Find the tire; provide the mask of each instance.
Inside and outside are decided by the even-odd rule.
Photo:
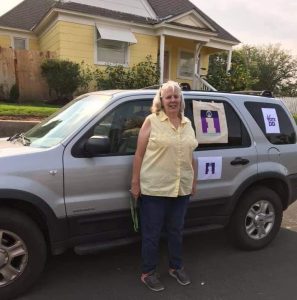
[[[236,246],[242,249],[249,250],[255,250],[260,249],[266,246],[274,239],[280,228],[283,215],[283,207],[279,196],[272,190],[263,186],[257,186],[249,190],[240,198],[237,206],[231,218],[231,221],[229,225],[229,231],[231,239]]]
[[[3,300],[11,299],[25,291],[37,280],[43,270],[46,261],[47,251],[45,240],[43,234],[35,223],[27,216],[16,210],[5,208],[1,208],[0,211],[0,299]]]

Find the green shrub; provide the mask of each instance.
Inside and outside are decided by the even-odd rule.
[[[41,66],[42,74],[46,79],[50,90],[54,90],[56,94],[58,100],[67,100],[71,99],[73,94],[77,89],[80,85],[81,81],[80,72],[80,65],[71,61],[55,59],[48,59],[43,62]]]
[[[14,103],[18,101],[20,95],[19,93],[19,89],[17,84],[14,84],[11,88],[10,90],[9,97],[10,102],[13,102]]]
[[[147,56],[145,61],[139,63],[131,68],[126,68],[121,65],[111,66],[107,66],[105,70],[96,70],[94,76],[97,86],[97,90],[118,89],[133,89],[142,88],[153,85],[158,84],[159,80],[159,68],[158,64],[153,62],[151,56]]]
[[[90,84],[93,79],[94,75],[92,71],[91,72],[91,68],[82,61],[82,62],[80,65],[80,70],[79,79],[80,77],[78,91],[79,94],[83,94],[89,92]]]

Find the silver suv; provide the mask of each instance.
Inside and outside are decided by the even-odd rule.
[[[139,90],[135,91],[109,91],[86,94],[74,100],[58,112],[29,131],[0,141],[0,299],[8,299],[24,291],[39,277],[49,253],[58,254],[73,247],[78,254],[84,254],[140,240],[139,234],[134,232],[129,207],[129,190],[132,162],[139,129],[150,108],[156,90]],[[224,143],[200,144],[195,152],[199,165],[198,191],[191,201],[185,224],[185,233],[191,233],[205,229],[225,227],[229,230],[232,240],[240,247],[246,249],[260,249],[273,240],[280,228],[283,212],[297,197],[297,163],[296,124],[281,100],[256,96],[190,91],[184,93],[186,104],[185,114],[193,121],[193,101],[223,103],[228,129],[228,141]],[[215,171],[215,166],[219,166],[220,172]]]

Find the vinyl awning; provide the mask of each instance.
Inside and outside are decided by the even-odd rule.
[[[103,24],[96,24],[96,27],[99,33],[101,38],[100,39],[112,40],[126,42],[132,44],[138,43],[137,42],[137,40],[131,30],[127,28],[118,27],[102,25]]]

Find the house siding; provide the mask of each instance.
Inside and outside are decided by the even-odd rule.
[[[58,59],[59,57],[60,53],[60,40],[59,42],[60,36],[59,23],[56,23],[49,29],[39,37],[39,43],[40,51],[51,51],[56,52],[57,56]]]
[[[94,26],[78,24],[64,21],[59,21],[40,38],[40,51],[54,51],[57,53],[57,57],[63,59],[67,59],[79,63],[83,62],[91,66],[94,65],[95,49],[95,28]],[[135,34],[137,43],[129,47],[129,65],[131,66],[145,60],[146,55],[151,55],[154,62],[157,62],[158,46],[158,37],[136,33]]]
[[[29,39],[29,50],[33,50],[38,51],[40,50],[39,43],[37,39]]]
[[[131,66],[145,60],[145,59],[147,55],[151,55],[154,62],[157,62],[158,49],[159,37],[135,33],[135,36],[137,40],[137,43],[131,46],[130,47],[130,63],[129,63]]]
[[[11,39],[9,35],[0,35],[0,47],[4,48],[8,48],[11,47]]]

